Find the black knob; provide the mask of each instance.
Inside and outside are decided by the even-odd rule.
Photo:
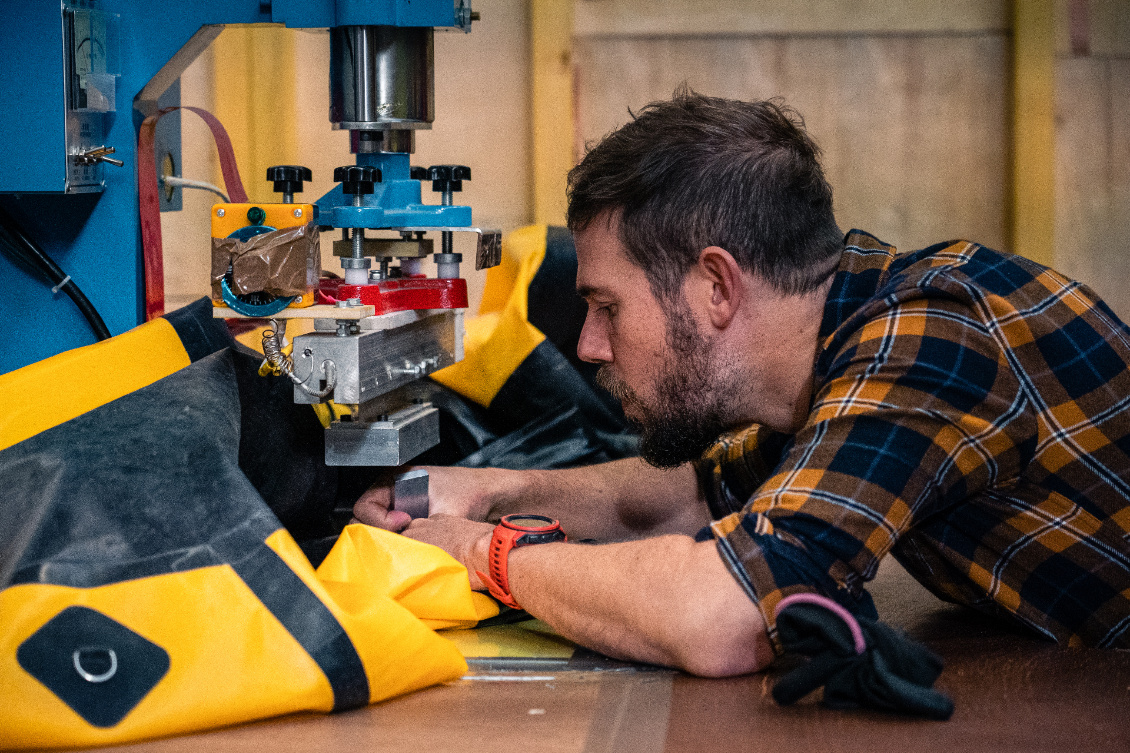
[[[410,178],[413,180],[425,180],[429,178],[429,173],[428,169],[420,166],[412,166],[410,169]]]
[[[286,194],[301,193],[303,189],[303,182],[312,180],[312,174],[310,169],[304,166],[288,165],[278,165],[267,168],[266,179],[273,182],[273,188],[275,192]]]
[[[374,183],[382,181],[382,175],[379,169],[371,166],[355,165],[348,165],[335,168],[333,177],[336,182],[342,183],[343,193],[356,195],[361,194],[371,194],[374,190]]]
[[[440,192],[452,191],[457,192],[462,190],[462,180],[471,180],[471,171],[469,167],[460,165],[437,165],[429,167],[428,176],[432,181],[433,191]]]

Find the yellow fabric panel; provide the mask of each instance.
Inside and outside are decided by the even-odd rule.
[[[433,584],[437,603],[433,608],[441,614],[450,609],[458,617],[468,617],[468,610],[458,611],[459,596],[469,602],[470,586],[462,566],[440,549],[375,528],[354,523],[345,530],[323,564],[331,563],[328,568],[315,572],[289,533],[281,529],[267,539],[267,543],[327,606],[351,638],[365,666],[370,686],[370,702],[375,702],[461,676],[467,667],[459,651],[443,640],[395,598],[402,579],[432,580],[447,579],[447,584]],[[368,556],[378,557],[379,566],[371,566],[362,559]],[[427,565],[439,566],[439,572],[427,573]],[[353,552],[360,541],[364,551],[360,556]],[[422,559],[417,551],[422,547],[429,550]],[[353,567],[335,566],[344,560]]]
[[[311,406],[323,428],[328,428],[334,420],[340,419],[347,415],[351,415],[351,411],[346,407],[335,403],[331,400],[326,401],[328,402],[314,404]]]
[[[466,658],[490,658],[494,657],[548,659],[570,659],[577,648],[575,643],[557,634],[547,625],[538,619],[507,625],[500,625],[471,629],[459,629],[444,631],[442,637],[454,643]]]
[[[158,318],[110,339],[65,352],[0,376],[0,450],[8,447],[154,382],[188,365],[190,360],[173,326],[165,318]]]
[[[441,549],[383,530],[359,524],[346,527],[331,551],[317,570],[317,577],[334,595],[338,605],[362,606],[374,599],[384,597],[392,598],[433,629],[472,626],[481,620],[496,616],[499,611],[497,603],[483,594],[471,591],[465,568]]]
[[[482,310],[496,306],[507,284],[505,304],[497,311],[490,311],[466,322],[465,356],[462,361],[432,374],[433,379],[483,406],[488,406],[514,371],[545,338],[544,334],[528,322],[528,288],[545,257],[545,225],[523,228],[508,234],[504,241],[503,268],[492,280],[489,276]],[[513,264],[513,276],[506,266],[508,258]]]
[[[329,711],[334,701],[330,685],[316,663],[228,566],[216,566],[84,589],[38,584],[17,585],[0,593],[0,708],[0,741],[20,747],[98,745],[187,732],[307,709]],[[76,605],[85,606],[105,614],[166,650],[171,664],[163,680],[120,722],[112,728],[94,728],[16,663],[17,647],[63,608]]]

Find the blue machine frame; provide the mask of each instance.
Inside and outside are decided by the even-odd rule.
[[[226,24],[272,23],[294,28],[382,25],[388,26],[470,28],[470,4],[454,0],[194,0],[173,4],[134,0],[12,0],[0,14],[0,140],[8,154],[0,162],[0,206],[4,207],[86,293],[114,335],[128,330],[144,320],[143,276],[136,169],[137,127],[159,97]],[[67,103],[64,89],[67,65],[63,49],[63,12],[75,9],[94,9],[117,17],[118,69],[113,111],[100,115],[105,125],[104,141],[125,164],[121,168],[96,165],[102,185],[87,192],[66,193],[70,158],[66,154]],[[77,309],[38,278],[0,254],[0,374],[95,340],[90,328]],[[410,180],[407,154],[358,154],[357,163],[379,166],[385,178],[362,207],[352,207],[339,187],[319,200],[319,224],[337,227],[464,227],[472,224],[470,207],[421,204],[419,181]]]

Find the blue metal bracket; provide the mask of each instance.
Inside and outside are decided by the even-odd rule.
[[[378,153],[357,155],[357,164],[375,166],[382,171],[383,181],[374,185],[374,193],[363,195],[362,206],[353,206],[352,196],[345,195],[339,185],[317,201],[319,225],[337,228],[364,228],[369,229],[411,227],[434,227],[438,230],[454,227],[468,227],[472,225],[472,212],[469,206],[449,206],[422,203],[421,181],[410,179],[409,154]]]

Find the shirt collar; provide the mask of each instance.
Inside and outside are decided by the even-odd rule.
[[[820,342],[826,346],[827,339],[863,304],[874,297],[875,293],[886,283],[890,273],[890,267],[898,253],[896,248],[863,231],[853,229],[847,233],[844,243],[845,248],[826,300],[820,332]]]

